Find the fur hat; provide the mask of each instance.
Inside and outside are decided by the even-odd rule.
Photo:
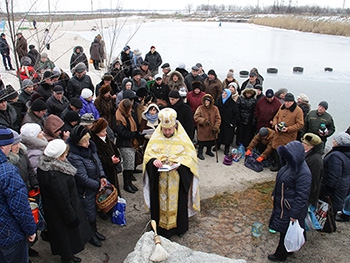
[[[302,93],[298,95],[297,99],[299,99],[303,102],[309,103],[309,99],[307,95],[303,93]]]
[[[90,130],[92,133],[96,134],[107,128],[108,124],[107,120],[104,118],[102,117],[94,121]]]
[[[59,157],[66,151],[67,147],[66,143],[61,139],[54,139],[48,143],[44,151],[44,155],[49,156],[47,157],[57,158]]]
[[[313,133],[305,133],[301,140],[304,143],[310,146],[314,146],[318,145],[322,142],[321,138],[317,135]]]
[[[107,73],[105,73],[102,77],[102,78],[100,79],[109,81],[113,80],[113,76],[111,74]]]
[[[41,100],[43,99],[37,98],[39,99],[34,100],[30,108],[33,111],[38,111],[47,110],[47,106],[45,102],[46,101]]]
[[[0,146],[3,146],[10,145],[14,143],[14,136],[11,130],[10,129],[3,126],[0,126]]]
[[[74,72],[78,73],[82,73],[83,71],[87,70],[87,68],[86,66],[83,62],[79,62],[74,68]]]
[[[203,83],[200,81],[193,81],[192,84],[192,88],[193,90],[197,88],[201,90],[202,92],[204,88],[203,86]]]
[[[267,128],[265,127],[261,127],[259,131],[259,135],[262,137],[268,136],[269,133]]]
[[[171,90],[168,95],[169,98],[181,98],[179,91],[174,89],[175,90]]]
[[[78,98],[75,97],[71,99],[70,102],[71,105],[78,109],[81,109],[83,106],[81,100]]]
[[[92,96],[93,94],[93,92],[88,88],[84,88],[81,92],[81,97],[85,99],[86,99]]]
[[[69,139],[72,143],[77,144],[78,144],[82,137],[85,136],[86,133],[88,133],[88,131],[85,127],[81,125],[78,125],[74,127],[70,133],[70,135]]]
[[[175,126],[176,124],[177,113],[174,109],[170,108],[165,108],[161,110],[160,110],[158,114],[158,119],[159,117],[161,127],[164,128],[170,128]]]
[[[109,84],[105,84],[101,86],[99,90],[100,94],[102,95],[107,93],[111,91],[111,88]]]
[[[286,102],[289,101],[295,101],[294,95],[291,93],[287,93],[285,96],[284,102],[285,100]]]
[[[336,134],[335,134],[333,138],[333,139],[339,146],[347,144],[350,144],[350,135],[344,132],[340,132]]]
[[[321,101],[319,104],[319,106],[321,106],[325,108],[326,111],[328,108],[328,103],[325,101]]]
[[[86,113],[82,115],[80,119],[80,125],[91,125],[95,120],[94,115],[91,113]]]
[[[36,123],[26,123],[21,127],[20,132],[21,136],[24,136],[32,138],[37,138],[37,137],[42,130],[40,125]]]

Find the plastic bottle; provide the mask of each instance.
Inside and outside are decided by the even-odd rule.
[[[238,149],[237,148],[239,155],[240,153],[240,157],[238,158],[242,158],[240,159],[244,158],[245,154],[245,146],[244,148],[243,144],[239,144]]]

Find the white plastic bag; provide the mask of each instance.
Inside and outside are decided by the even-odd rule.
[[[284,241],[284,245],[287,251],[290,252],[295,252],[299,250],[303,245],[305,243],[305,239],[303,234],[304,230],[304,229],[300,227],[298,220],[297,220],[294,222],[290,221],[290,222]]]

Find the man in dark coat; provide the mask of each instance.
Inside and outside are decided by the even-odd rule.
[[[188,135],[192,142],[194,136],[193,133],[194,127],[193,116],[191,108],[186,104],[184,103],[182,98],[177,90],[173,90],[169,92],[169,98],[170,104],[169,106],[174,109],[177,113],[177,120],[181,123]]]
[[[94,93],[94,87],[91,80],[90,76],[86,75],[87,68],[85,64],[81,62],[75,66],[74,71],[74,75],[69,81],[67,87],[67,98],[70,100],[75,97],[79,98],[81,94],[81,92],[84,88],[88,88],[89,89]]]
[[[7,94],[6,89],[2,89],[1,91],[0,89],[0,125],[4,126],[5,127],[10,128],[18,132],[19,132],[21,126],[22,116],[16,111],[15,107],[9,104],[8,103],[6,99],[7,98]]]
[[[20,61],[22,57],[26,56],[26,55],[28,52],[27,44],[27,40],[26,40],[21,32],[18,32],[16,35],[17,38],[16,45],[15,49],[18,55]]]
[[[31,60],[31,61],[30,65],[34,67],[36,67],[36,65],[37,61],[41,60],[41,56],[37,49],[36,49],[34,45],[30,44],[32,45],[29,45],[29,50],[26,56],[30,58]]]
[[[265,97],[261,98],[257,103],[255,109],[255,117],[257,122],[256,129],[260,131],[260,128],[265,127],[271,128],[272,127],[272,123],[271,123],[274,117],[279,109],[281,105],[281,103],[278,99],[274,97],[274,93],[272,89],[268,89],[265,93]]]
[[[278,172],[276,179],[275,187],[272,194],[273,198],[273,209],[268,227],[274,230],[280,232],[280,238],[278,246],[274,254],[268,255],[268,259],[272,261],[284,261],[287,259],[288,253],[284,245],[284,241],[287,230],[291,221],[294,222],[297,220],[302,228],[305,228],[305,219],[308,208],[308,202],[311,185],[311,173],[304,159],[304,148],[300,142],[296,141],[292,141],[286,145],[278,147],[278,154],[280,155],[283,167]]]
[[[184,78],[186,86],[188,91],[192,91],[193,90],[192,85],[193,81],[199,81],[203,83],[204,80],[202,78],[199,74],[199,68],[197,66],[193,66],[191,72]]]
[[[48,107],[48,114],[54,114],[60,117],[63,111],[68,107],[69,103],[68,99],[64,96],[64,90],[62,86],[56,85],[53,89],[53,93],[50,98],[46,101],[47,109]]]
[[[73,53],[70,60],[70,70],[74,70],[73,69],[77,64],[81,62],[85,64],[87,72],[88,70],[88,60],[84,52],[84,50],[82,46],[75,46],[73,50]]]
[[[52,90],[54,87],[53,83],[54,83],[53,77],[54,79],[54,73],[53,75],[52,71],[45,71],[43,75],[43,80],[39,85],[36,91],[36,93],[39,93],[44,100],[45,101],[46,101],[50,98],[52,94]]]
[[[158,69],[161,64],[162,64],[162,60],[161,55],[154,49],[156,49],[155,46],[151,46],[150,50],[145,56],[145,62],[146,60],[149,64],[149,70],[151,71],[152,75],[153,76],[155,76],[157,73],[158,75]]]
[[[14,68],[12,67],[10,55],[10,49],[8,44],[6,40],[6,35],[3,33],[1,33],[0,44],[0,52],[2,56],[3,60],[3,63],[6,70],[14,70]]]

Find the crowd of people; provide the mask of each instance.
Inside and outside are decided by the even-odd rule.
[[[25,237],[29,235],[29,241],[34,241],[36,230],[26,196],[28,191],[40,189],[47,228],[41,232],[42,239],[50,241],[52,254],[61,256],[62,262],[78,262],[82,260],[74,255],[81,251],[87,242],[99,247],[106,238],[97,228],[96,217],[108,218],[110,214],[96,210],[95,195],[108,184],[114,184],[120,197],[123,190],[132,194],[139,190],[133,183],[136,173],[144,173],[144,196],[152,217],[157,223],[160,234],[170,238],[173,234],[182,235],[188,230],[188,217],[199,211],[198,160],[205,161],[205,156],[214,157],[213,151],[219,151],[222,144],[224,154],[229,155],[232,147],[243,145],[246,149],[246,156],[257,152],[256,162],[271,160],[270,171],[278,171],[274,193],[274,209],[271,217],[270,228],[281,233],[279,245],[274,255],[268,255],[271,261],[284,261],[288,254],[282,245],[289,221],[299,220],[302,226],[309,205],[316,205],[319,198],[331,198],[338,221],[350,221],[349,195],[350,183],[350,139],[349,130],[334,135],[332,150],[322,159],[327,138],[336,132],[332,116],[327,111],[329,106],[326,101],[319,102],[317,109],[312,110],[307,95],[301,93],[297,98],[285,89],[263,91],[263,78],[255,67],[250,71],[248,79],[241,84],[235,79],[233,69],[229,69],[225,79],[221,81],[213,68],[206,73],[201,63],[193,65],[189,73],[182,62],[173,72],[169,63],[163,63],[161,56],[153,45],[143,59],[139,50],[125,46],[119,57],[110,64],[100,82],[94,84],[88,74],[89,62],[82,46],[74,47],[70,62],[71,77],[53,63],[45,52],[39,54],[31,44],[27,52],[27,44],[19,32],[16,51],[21,63],[18,73],[21,79],[20,93],[9,84],[0,82],[0,129],[1,189],[0,210],[7,212],[0,220],[14,229],[8,231],[1,227],[0,254],[1,262],[28,262],[28,255],[38,255],[34,248],[28,248]],[[97,35],[90,47],[90,56],[95,70],[99,70],[105,58],[104,45],[101,35]],[[12,70],[11,62],[1,48],[5,66]],[[119,185],[117,173],[123,174],[123,188]],[[136,169],[140,162],[140,150],[143,161],[143,170]],[[13,253],[22,259],[11,261]],[[164,165],[169,166],[169,170],[161,170]],[[50,50],[50,43],[46,41],[46,48]]]

